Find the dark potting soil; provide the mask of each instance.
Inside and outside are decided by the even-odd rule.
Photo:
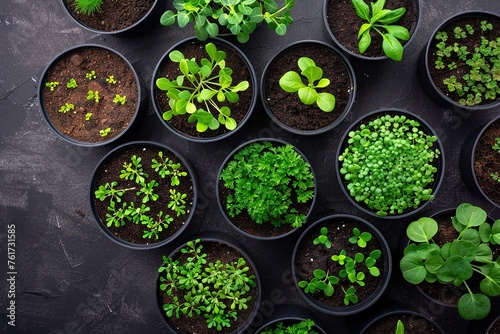
[[[76,10],[75,6],[76,2],[73,0],[65,0],[73,14],[81,23],[93,29],[108,32],[112,32],[122,30],[131,26],[143,18],[151,8],[155,2],[155,0],[122,0],[118,1],[114,0],[103,0],[99,11],[91,15],[84,14]]]
[[[117,55],[105,49],[98,48],[76,49],[64,55],[48,72],[45,83],[52,82],[59,82],[53,91],[44,86],[43,91],[43,104],[48,116],[52,121],[53,125],[62,133],[68,137],[78,141],[91,143],[106,141],[116,136],[126,129],[132,120],[137,109],[138,99],[138,91],[137,82],[133,72],[125,61]],[[73,104],[75,109],[63,113],[58,110],[67,103]],[[98,92],[99,102],[86,98],[89,91]],[[122,104],[112,102],[116,95],[126,96],[126,102]],[[71,79],[76,79],[77,88],[67,88],[67,84]],[[86,74],[94,70],[96,78],[90,80],[86,78]],[[111,84],[105,80],[113,75],[117,84]],[[112,130],[105,136],[100,135],[100,131],[108,128]],[[87,121],[86,117],[88,113],[92,114]]]
[[[262,288],[259,286],[250,289],[246,296],[250,296],[252,301],[248,302],[248,309],[238,310],[237,319],[231,319],[231,328],[224,327],[220,332],[213,328],[209,329],[203,314],[199,315],[194,314],[191,318],[182,314],[179,318],[174,317],[168,318],[163,309],[163,305],[172,302],[175,296],[180,300],[184,300],[184,296],[183,291],[177,290],[169,297],[165,292],[160,290],[158,285],[159,306],[165,318],[169,319],[175,329],[176,328],[182,333],[188,334],[193,333],[202,333],[209,334],[213,333],[222,334],[232,333],[239,327],[244,324],[251,314],[258,297],[258,289]],[[206,259],[207,263],[215,262],[219,260],[224,264],[236,261],[243,255],[238,250],[226,244],[212,241],[202,241],[203,249],[202,251],[207,254]],[[185,262],[189,254],[182,254],[178,252],[173,255],[180,263]],[[249,268],[246,274],[249,276],[256,274],[254,269],[245,257],[246,264]],[[226,309],[230,309],[230,302],[226,302]]]
[[[500,120],[494,121],[488,129],[484,131],[482,136],[476,146],[474,154],[474,170],[479,184],[484,193],[494,202],[500,205],[500,182],[494,180],[491,176],[492,173],[500,173],[500,152],[497,151],[491,148],[496,142],[496,138],[500,138]]]
[[[394,314],[385,317],[379,320],[369,327],[363,334],[376,334],[395,333],[398,320],[403,321],[405,333],[418,334],[425,334],[440,333],[439,329],[430,322],[424,318],[417,315],[409,314]]]
[[[220,44],[215,44],[218,50],[226,52],[226,67],[230,67],[233,71],[232,78],[233,85],[246,80],[250,85],[247,90],[238,93],[240,100],[236,103],[222,102],[218,106],[228,106],[231,111],[231,115],[238,124],[242,121],[250,110],[249,109],[253,96],[252,91],[253,89],[251,77],[251,73],[243,59],[233,50]],[[198,132],[196,129],[196,123],[188,123],[189,114],[174,116],[174,117],[167,122],[179,132],[194,138],[210,138],[222,135],[229,132],[222,123],[217,130],[208,130],[204,132]],[[199,65],[202,58],[209,58],[204,47],[207,42],[195,41],[195,42],[179,46],[177,50],[181,51],[187,59],[195,58]],[[179,64],[171,61],[167,56],[161,65],[158,77],[165,77],[172,81],[182,74],[179,69]],[[162,113],[170,109],[168,103],[169,99],[164,91],[155,88],[155,98]],[[190,86],[189,80],[185,80],[183,85]],[[217,118],[218,115],[212,110],[213,115]]]
[[[358,43],[358,33],[359,29],[364,22],[357,14],[351,0],[329,0],[327,7],[327,20],[331,31],[339,43],[340,43],[347,49],[354,53],[359,54]],[[396,9],[402,7],[406,8],[406,12],[399,21],[394,24],[406,27],[410,32],[410,37],[416,28],[418,20],[418,4],[417,0],[387,0],[384,9]],[[369,57],[378,57],[385,56],[382,49],[382,37],[372,29],[370,33],[372,39],[369,48],[361,55]],[[371,0],[364,0],[369,7]],[[401,41],[403,47],[406,42]]]
[[[378,249],[384,252],[382,247],[375,234],[364,225],[358,222],[345,218],[343,219],[326,221],[312,228],[301,241],[294,260],[299,281],[305,280],[309,282],[313,277],[314,270],[321,269],[339,278],[338,274],[344,267],[335,262],[331,258],[332,255],[338,255],[342,250],[346,250],[346,255],[354,258],[356,253],[361,252],[367,257],[373,250]],[[356,294],[359,299],[358,304],[371,296],[378,287],[382,280],[385,265],[384,254],[376,261],[376,266],[380,271],[380,276],[377,277],[371,276],[364,266],[358,266],[355,270],[365,272],[365,286],[362,287],[355,283],[351,284],[348,279],[343,279],[338,285],[334,285],[335,291],[331,297],[326,296],[320,291],[309,295],[314,299],[330,307],[344,307],[344,295],[342,288],[346,290],[352,285],[356,290]],[[361,248],[356,245],[351,244],[348,239],[353,235],[353,228],[357,227],[362,232],[366,231],[371,233],[373,238],[368,244],[366,248]],[[314,245],[313,240],[320,235],[320,231],[322,227],[328,227],[328,238],[332,243],[330,250],[322,245]],[[358,305],[350,303],[349,306]]]
[[[145,225],[137,224],[127,221],[125,226],[117,227],[113,226],[108,228],[114,235],[123,240],[138,244],[143,244],[159,242],[168,238],[177,232],[185,223],[192,205],[194,193],[190,175],[188,170],[182,163],[180,159],[171,152],[160,147],[149,145],[139,145],[130,147],[119,151],[117,155],[107,161],[102,167],[96,179],[96,189],[101,185],[115,181],[118,182],[114,189],[121,189],[136,188],[123,194],[121,203],[116,203],[117,206],[123,203],[134,202],[134,207],[141,207],[142,203],[142,196],[136,196],[136,192],[140,190],[140,186],[133,180],[124,180],[119,177],[123,168],[124,163],[130,163],[133,155],[142,158],[142,167],[144,171],[150,177],[146,179],[146,184],[154,180],[158,182],[158,186],[154,187],[154,193],[160,195],[156,201],[149,200],[146,204],[150,209],[148,216],[156,218],[160,211],[171,216],[173,220],[166,229],[159,233],[159,240],[153,239],[143,238]],[[170,189],[172,189],[169,175],[162,179],[152,167],[152,158],[159,161],[158,152],[163,152],[163,160],[168,158],[175,163],[181,163],[180,171],[188,173],[188,175],[180,178],[180,184],[174,188],[179,192],[188,195],[185,199],[186,213],[179,216],[171,209],[167,207],[170,200]],[[106,225],[106,217],[107,209],[110,203],[109,197],[102,201],[93,198],[96,210],[103,224]]]
[[[495,40],[499,37],[498,33],[500,26],[500,20],[492,20],[489,16],[487,21],[493,23],[494,29],[482,33],[480,22],[486,18],[472,17],[458,20],[452,22],[441,30],[446,32],[448,36],[447,45],[452,45],[456,42],[460,46],[466,46],[471,53],[477,47],[481,45],[481,35],[490,40]],[[461,97],[455,92],[450,92],[443,81],[451,76],[455,76],[459,82],[466,86],[465,81],[461,78],[470,71],[470,66],[466,64],[464,60],[459,59],[456,53],[452,53],[452,57],[446,59],[446,65],[454,61],[457,68],[451,69],[447,66],[443,69],[439,70],[435,68],[435,63],[438,57],[436,54],[437,49],[436,45],[441,41],[434,39],[430,41],[428,57],[429,62],[428,66],[431,77],[434,83],[439,89],[444,94],[457,103],[460,99],[466,97]],[[464,39],[456,39],[453,30],[457,25],[464,28],[466,24],[470,24],[474,30],[474,35],[468,37]],[[500,99],[500,97],[497,93],[497,100],[484,99],[479,105],[483,105],[490,104]]]
[[[265,85],[266,102],[274,115],[283,123],[293,128],[304,130],[314,130],[322,128],[332,123],[344,112],[350,97],[352,85],[346,66],[338,56],[324,48],[318,46],[306,45],[293,48],[273,61],[268,70]],[[323,78],[330,79],[330,85],[322,89],[317,89],[318,92],[329,92],[335,96],[336,102],[334,110],[330,112],[323,112],[316,104],[306,105],[300,101],[297,93],[286,93],[279,85],[279,81],[282,75],[289,71],[301,72],[297,64],[299,58],[306,56],[314,60],[317,66],[323,70]]]

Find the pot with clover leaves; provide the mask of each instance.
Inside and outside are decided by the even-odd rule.
[[[257,84],[255,71],[247,57],[235,46],[228,42],[218,38],[203,41],[199,41],[195,38],[188,38],[176,44],[161,58],[154,72],[151,88],[151,92],[156,112],[163,124],[174,133],[190,141],[203,142],[210,142],[225,138],[239,130],[249,118],[255,106],[257,98]]]
[[[314,308],[327,314],[338,315],[348,315],[358,313],[373,305],[382,295],[388,285],[392,271],[392,260],[389,247],[384,237],[372,224],[365,220],[355,216],[344,214],[337,214],[324,217],[314,223],[303,232],[295,246],[292,258],[292,275],[302,297]]]
[[[274,320],[266,324],[256,331],[256,334],[284,334],[288,333],[301,334],[326,334],[326,332],[316,324],[313,319],[307,318],[307,319],[296,317],[282,317]]]
[[[173,149],[162,144],[148,141],[139,141],[121,145],[109,152],[98,164],[92,177],[90,189],[90,201],[93,214],[103,233],[113,241],[125,247],[133,249],[150,249],[162,246],[170,242],[184,230],[191,220],[195,210],[197,199],[197,185],[194,171],[186,159]]]
[[[290,45],[282,50],[269,61],[263,73],[260,88],[262,102],[266,111],[272,120],[281,127],[293,133],[303,135],[313,135],[322,133],[333,129],[346,117],[354,102],[356,91],[356,82],[353,68],[342,53],[328,44],[318,41],[300,41]]]
[[[312,211],[316,198],[317,189],[315,175],[310,164],[303,154],[292,145],[282,140],[270,138],[261,138],[248,141],[235,149],[229,154],[222,164],[218,174],[216,189],[219,207],[228,222],[240,232],[247,236],[258,239],[269,240],[283,237],[292,233],[304,224]]]
[[[425,91],[432,100],[447,107],[454,107],[472,111],[491,109],[500,105],[500,61],[497,56],[500,51],[500,16],[493,13],[477,11],[467,11],[450,17],[438,26],[421,52],[418,61],[418,72],[420,80]]]
[[[255,265],[243,249],[228,241],[223,238],[200,237],[189,241],[175,250],[168,256],[163,256],[163,264],[158,268],[159,273],[156,286],[158,303],[163,317],[170,329],[179,334],[202,333],[238,334],[243,333],[252,322],[257,313],[261,298],[261,288],[260,279]]]
[[[345,194],[352,203],[361,210],[373,216],[391,219],[406,217],[422,209],[433,199],[441,184],[444,171],[444,159],[442,146],[437,136],[430,126],[421,118],[405,110],[389,108],[371,112],[362,117],[349,128],[345,133],[339,144],[336,169],[337,177]]]

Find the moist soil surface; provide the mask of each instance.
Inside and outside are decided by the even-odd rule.
[[[59,83],[53,91],[44,85],[42,100],[43,106],[54,127],[65,136],[81,142],[92,143],[107,141],[118,135],[129,126],[135,115],[138,103],[138,87],[134,73],[125,61],[119,56],[105,49],[99,48],[80,48],[64,54],[49,70],[44,83],[55,82]],[[74,104],[74,110],[70,110],[65,113],[58,110],[67,103]],[[126,102],[122,104],[113,102],[116,94],[126,97]],[[89,91],[98,92],[99,98],[98,102],[93,99],[87,99]],[[70,79],[75,79],[77,87],[71,89],[66,86]],[[95,79],[88,79],[85,74],[95,71]],[[100,131],[110,128],[109,133],[105,136],[100,135]],[[114,76],[115,85],[106,81],[110,76]],[[92,114],[87,121],[88,114]]]
[[[309,231],[301,241],[294,259],[299,282],[304,280],[309,282],[313,277],[314,270],[321,269],[330,274],[339,277],[339,273],[344,267],[335,262],[331,258],[332,255],[339,255],[342,250],[346,250],[346,255],[354,258],[355,254],[361,252],[365,255],[365,259],[374,249],[384,250],[373,232],[366,226],[356,221],[346,218],[329,220],[317,225]],[[377,261],[375,266],[380,269],[380,276],[376,277],[372,276],[366,269],[365,265],[359,265],[355,268],[357,272],[361,271],[365,273],[365,287],[350,283],[347,278],[342,279],[338,285],[334,285],[334,294],[330,297],[325,296],[322,290],[313,294],[307,293],[306,295],[310,296],[319,302],[330,307],[345,307],[343,289],[347,290],[352,285],[356,290],[356,294],[359,299],[358,304],[368,299],[378,287],[381,282],[384,275],[385,262],[384,257],[384,253]],[[362,232],[370,232],[373,238],[368,243],[367,248],[360,248],[355,244],[351,244],[348,239],[353,235],[353,228],[357,227]],[[320,231],[322,227],[328,227],[328,238],[332,244],[331,248],[327,249],[324,245],[313,245],[314,239],[320,235]],[[357,305],[350,302],[349,306]]]
[[[172,317],[168,318],[163,310],[163,305],[172,302],[175,296],[180,300],[184,300],[184,295],[181,290],[177,290],[169,297],[165,292],[160,290],[158,285],[158,298],[160,310],[164,317],[171,326],[178,329],[180,333],[188,334],[193,333],[199,333],[212,334],[210,333],[225,334],[235,332],[236,329],[244,324],[251,314],[258,297],[258,292],[259,286],[250,289],[246,295],[251,297],[251,301],[247,303],[248,309],[237,310],[237,319],[231,319],[231,327],[224,327],[220,332],[213,328],[209,329],[203,314],[199,315],[194,314],[192,318],[181,314],[180,318]],[[206,263],[215,263],[218,259],[223,264],[230,263],[238,260],[242,255],[238,250],[224,243],[212,241],[202,241],[203,252],[207,254]],[[172,256],[181,263],[185,263],[186,259],[190,254],[183,254],[177,252]],[[248,276],[255,275],[255,270],[247,259],[243,256],[249,269],[246,273]],[[230,309],[230,302],[226,302],[226,309]]]
[[[329,0],[327,6],[327,21],[331,31],[337,41],[354,54],[360,54],[358,47],[358,31],[362,24],[367,23],[357,15],[351,0]],[[405,27],[409,30],[411,36],[416,28],[418,20],[418,4],[417,0],[387,0],[384,9],[389,9],[393,10],[402,7],[406,8],[406,12],[396,24]],[[385,56],[382,49],[382,37],[372,28],[370,33],[371,39],[371,43],[367,50],[362,55],[368,57],[381,57]],[[369,7],[371,0],[364,0]],[[406,42],[400,41],[403,47]]]
[[[247,90],[238,93],[239,97],[239,101],[235,103],[224,102],[219,104],[220,107],[227,106],[231,109],[231,116],[237,122],[238,126],[248,113],[253,98],[251,73],[245,61],[239,55],[236,51],[220,44],[214,43],[218,50],[226,52],[226,67],[233,69],[232,78],[233,85],[246,80],[250,85]],[[167,122],[169,127],[183,135],[194,138],[203,138],[208,139],[221,136],[230,131],[221,124],[217,130],[208,130],[204,132],[198,132],[196,129],[196,123],[188,123],[189,114],[175,116]],[[202,58],[210,58],[206,52],[205,47],[206,42],[195,41],[180,45],[177,49],[182,52],[187,59],[195,58],[199,65]],[[165,77],[170,80],[174,80],[182,74],[179,69],[179,64],[172,61],[166,56],[159,68],[158,78]],[[166,111],[170,110],[168,103],[169,99],[165,91],[161,91],[156,87],[154,91],[155,102],[161,114]],[[188,80],[184,80],[184,85],[193,87]],[[212,114],[217,118],[217,111],[211,110]]]
[[[108,32],[112,32],[122,30],[131,26],[140,20],[146,15],[153,5],[156,0],[122,0],[118,1],[114,0],[103,0],[99,11],[89,15],[77,11],[75,7],[76,1],[68,0],[64,0],[73,14],[81,23],[93,29]]]
[[[265,99],[270,111],[281,122],[289,127],[306,131],[320,129],[332,123],[344,112],[350,97],[352,85],[346,66],[336,54],[320,46],[307,45],[305,46],[298,46],[289,49],[273,61],[268,68],[265,83]],[[297,93],[286,93],[279,85],[279,81],[282,75],[289,71],[301,72],[297,64],[299,58],[305,56],[314,60],[317,66],[323,70],[323,78],[330,79],[330,84],[325,88],[317,89],[317,92],[327,92],[332,94],[336,97],[336,102],[334,110],[330,112],[323,112],[315,103],[311,105],[307,105],[301,102]],[[306,84],[308,79],[301,77]]]
[[[500,182],[494,180],[491,176],[492,173],[500,173],[500,152],[492,149],[492,146],[496,144],[496,138],[500,138],[500,120],[496,120],[488,129],[486,129],[477,144],[474,154],[474,170],[480,187],[489,198],[500,206]]]
[[[136,188],[124,193],[121,203],[115,204],[134,202],[134,207],[141,207],[143,196],[136,196],[136,192],[142,188],[133,180],[126,180],[119,177],[123,168],[124,163],[131,163],[131,158],[134,154],[142,159],[141,163],[144,171],[149,177],[146,180],[146,184],[154,180],[158,182],[158,186],[154,187],[154,193],[160,197],[155,201],[151,200],[144,204],[150,208],[148,216],[155,218],[161,210],[164,217],[167,213],[173,220],[166,229],[158,233],[158,239],[154,239],[143,238],[145,225],[137,224],[127,220],[125,225],[120,227],[112,226],[108,227],[109,231],[121,239],[138,244],[145,244],[159,242],[168,238],[175,234],[185,224],[192,206],[194,193],[191,178],[188,171],[179,158],[169,151],[164,148],[152,145],[139,145],[129,147],[119,151],[116,155],[103,164],[96,179],[96,187],[94,191],[101,185],[115,181],[118,182],[114,189],[123,189]],[[159,151],[163,152],[163,159],[170,159],[174,163],[181,163],[180,171],[188,173],[187,176],[180,177],[180,184],[175,187],[175,191],[188,195],[185,199],[186,213],[179,216],[171,209],[167,207],[170,200],[170,190],[174,188],[171,186],[170,177],[161,178],[159,174],[151,167],[153,158],[160,162],[158,155]],[[109,196],[103,201],[93,198],[96,211],[105,229],[106,223],[106,216],[110,202]]]
[[[369,327],[363,334],[370,334],[395,333],[396,328],[398,320],[402,321],[404,325],[404,329],[405,333],[418,334],[425,334],[440,333],[439,329],[430,322],[424,318],[417,315],[409,314],[394,314],[382,318]]]

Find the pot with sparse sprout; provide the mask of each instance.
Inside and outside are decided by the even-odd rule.
[[[391,310],[383,312],[374,317],[362,330],[359,334],[378,334],[383,333],[402,334],[406,333],[419,334],[444,334],[444,332],[436,322],[435,322],[429,317],[424,314],[408,310],[399,309],[395,310]]]
[[[256,331],[256,334],[283,334],[287,333],[302,334],[326,334],[324,330],[316,324],[314,320],[307,318],[307,319],[298,317],[285,317],[279,318],[269,322]]]

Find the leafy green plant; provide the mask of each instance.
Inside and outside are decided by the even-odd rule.
[[[50,89],[50,91],[54,91],[55,89],[59,84],[59,82],[48,82],[44,85]]]
[[[103,137],[105,137],[110,133],[111,129],[112,128],[108,127],[107,128],[99,130],[99,134]]]
[[[78,86],[76,80],[73,78],[71,78],[67,84],[67,86],[66,84],[67,88],[77,88]]]
[[[87,100],[93,100],[97,103],[98,103],[100,99],[98,91],[94,91],[90,90],[87,93]]]
[[[345,147],[337,159],[341,162],[340,173],[344,180],[348,192],[355,201],[363,204],[380,216],[402,214],[406,209],[418,208],[420,204],[433,198],[432,188],[437,170],[436,161],[441,152],[435,147],[436,137],[425,133],[417,120],[410,119],[403,115],[395,115],[385,114],[363,124],[348,134],[347,142]]]
[[[490,311],[491,305],[489,297],[500,296],[500,258],[493,258],[492,246],[500,245],[500,219],[491,224],[487,221],[487,213],[481,208],[464,202],[456,208],[455,216],[451,218],[451,223],[456,231],[457,235],[452,241],[441,244],[437,244],[433,239],[439,231],[438,223],[433,218],[423,217],[409,224],[406,233],[411,242],[405,249],[403,257],[400,262],[400,268],[405,279],[412,284],[419,284],[425,281],[431,283],[437,283],[445,285],[465,286],[467,293],[461,296],[458,303],[458,312],[464,320],[482,319],[487,316]],[[478,292],[472,290],[468,283],[474,276],[482,278]]]
[[[85,77],[90,80],[92,80],[96,79],[96,75],[95,70],[91,70],[91,71],[85,74]]]
[[[351,0],[358,16],[362,19],[367,22],[362,24],[359,30],[358,35],[359,42],[358,47],[360,53],[363,54],[371,44],[371,37],[370,33],[372,29],[378,33],[382,38],[382,48],[386,56],[396,61],[401,61],[403,54],[403,47],[400,41],[407,41],[410,36],[408,29],[404,27],[394,24],[405,14],[406,9],[402,7],[392,10],[384,9],[385,0],[377,0],[375,3],[371,2],[371,15],[370,8],[363,0]]]
[[[67,113],[67,112],[75,109],[75,108],[74,104],[70,103],[65,103],[63,106],[62,105],[58,111],[61,113]]]
[[[85,120],[88,121],[90,120],[93,114],[89,112],[90,113],[86,113],[85,116]]]
[[[320,235],[313,240],[313,242],[315,245],[322,244],[327,248],[331,248],[332,244],[330,240],[328,238],[328,230],[326,227],[322,227],[320,231]]]
[[[126,96],[121,96],[120,94],[116,94],[114,98],[113,97],[113,102],[119,104],[124,105],[126,102]]]
[[[259,23],[264,22],[279,35],[286,34],[287,26],[293,22],[290,12],[295,4],[295,0],[285,0],[283,7],[280,8],[275,0],[207,0],[203,1],[195,0],[174,0],[173,4],[175,11],[167,10],[160,19],[161,24],[165,26],[173,25],[177,21],[179,27],[184,28],[190,23],[194,21],[195,36],[200,40],[205,40],[209,37],[216,37],[220,31],[220,27],[226,28],[231,34],[236,35],[239,42],[243,43],[247,42]]]
[[[314,176],[310,166],[298,152],[289,144],[276,146],[271,142],[265,141],[250,144],[244,147],[233,156],[221,172],[220,177],[224,187],[230,190],[225,206],[230,217],[234,217],[243,212],[248,213],[251,219],[258,224],[268,223],[274,226],[291,225],[295,228],[302,226],[306,220],[306,216],[293,207],[295,203],[308,203],[313,199],[315,186]]]
[[[102,0],[74,0],[76,10],[83,13],[84,14],[88,15],[92,15],[96,12],[100,12],[100,7],[102,3]]]
[[[219,331],[226,327],[231,327],[231,320],[236,318],[240,310],[247,309],[252,299],[248,292],[257,286],[255,275],[249,274],[250,268],[242,257],[228,263],[223,263],[219,260],[213,261],[207,261],[207,255],[203,250],[203,243],[197,239],[189,242],[179,252],[186,255],[181,260],[163,256],[163,263],[159,270],[160,290],[170,297],[168,302],[163,305],[163,309],[168,317],[191,317],[202,314],[206,320],[207,328]]]
[[[319,334],[314,328],[315,324],[313,320],[309,319],[306,319],[299,322],[288,325],[285,325],[284,322],[277,322],[275,325],[266,327],[266,328],[258,333],[262,334],[292,334],[290,333],[297,334]]]
[[[107,83],[113,84],[113,85],[117,83],[117,81],[115,79],[114,75],[111,75],[105,79]]]
[[[288,71],[280,78],[279,83],[280,87],[286,92],[293,93],[298,92],[299,99],[306,105],[316,104],[322,111],[329,112],[333,110],[335,106],[335,97],[333,94],[326,92],[318,92],[317,89],[325,88],[330,84],[330,80],[322,77],[323,75],[323,71],[310,57],[301,57],[298,61],[298,66],[301,71],[300,74],[295,71]],[[303,82],[301,75],[307,79],[307,85]]]
[[[165,77],[157,79],[156,86],[161,90],[167,92],[170,110],[163,112],[163,119],[167,121],[176,116],[188,114],[188,122],[195,123],[197,131],[204,132],[209,129],[216,130],[222,124],[229,130],[234,130],[237,126],[236,120],[232,118],[229,106],[220,104],[226,101],[233,104],[239,101],[238,92],[247,90],[250,85],[248,81],[242,81],[234,85],[232,77],[233,70],[226,64],[226,53],[220,50],[212,43],[206,43],[205,49],[209,57],[200,60],[188,59],[178,50],[172,51],[169,55],[170,60],[179,64],[179,69],[182,74],[172,81]]]

